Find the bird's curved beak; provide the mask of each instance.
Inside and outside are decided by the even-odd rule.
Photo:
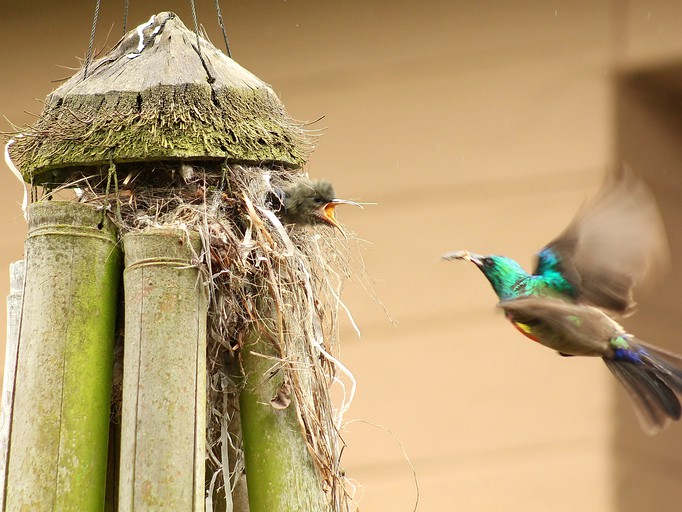
[[[362,205],[353,201],[341,199],[333,199],[332,201],[328,202],[320,207],[317,211],[318,217],[328,224],[341,230],[341,226],[338,222],[335,217],[335,209],[338,205],[343,204],[348,204],[362,208]]]
[[[441,258],[448,261],[456,260],[460,260],[469,261],[481,268],[483,256],[473,253],[471,253],[467,250],[461,250],[459,251],[454,251],[443,254]]]

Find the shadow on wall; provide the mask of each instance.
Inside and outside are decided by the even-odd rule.
[[[628,164],[646,179],[657,198],[669,239],[671,255],[671,269],[679,269],[682,265],[679,260],[682,256],[682,134],[682,62],[675,65],[645,71],[629,72],[618,77],[616,87],[616,130],[617,136],[616,161]],[[615,404],[617,417],[613,439],[613,458],[615,510],[623,512],[640,512],[644,510],[655,510],[659,512],[679,512],[682,501],[682,487],[679,483],[679,469],[682,465],[682,430],[676,425],[654,437],[648,437],[640,431],[625,393],[619,392]],[[647,341],[682,354],[682,340],[679,335],[682,325],[682,302],[678,299],[682,288],[682,273],[676,271],[668,274],[643,296],[639,297],[639,313],[626,322],[627,326]]]

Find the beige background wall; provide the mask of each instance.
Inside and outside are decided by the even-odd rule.
[[[653,440],[637,431],[635,418],[600,361],[561,358],[518,335],[495,310],[492,290],[473,266],[436,261],[441,252],[459,248],[507,254],[530,267],[533,253],[562,229],[585,198],[594,191],[609,163],[625,158],[650,178],[661,199],[676,258],[681,214],[679,205],[682,126],[666,102],[657,111],[639,97],[659,97],[658,92],[617,89],[617,77],[646,66],[661,80],[657,65],[682,63],[682,4],[674,1],[414,1],[223,0],[223,9],[236,61],[273,85],[295,119],[324,119],[311,126],[325,131],[307,169],[312,176],[330,178],[342,197],[379,203],[363,210],[342,210],[343,222],[366,241],[360,248],[382,308],[357,282],[349,284],[345,299],[364,335],[359,341],[347,322],[343,329],[343,359],[358,379],[358,397],[348,416],[384,425],[399,437],[418,473],[421,511],[677,511],[682,500],[682,425],[676,425]],[[94,1],[50,2],[0,0],[0,113],[20,126],[41,110],[40,101],[55,85],[49,81],[66,77],[86,50]],[[363,511],[412,511],[415,494],[412,474],[396,440],[386,430],[356,422],[346,432],[345,467],[363,485]],[[633,324],[648,340],[682,351],[678,275],[664,283],[664,295],[642,298],[643,313]],[[4,236],[0,251],[0,297],[7,294],[6,264],[21,256],[25,226],[18,207],[20,189],[4,165],[0,169],[0,212]],[[162,10],[174,10],[190,25],[189,2],[131,1],[130,28]],[[114,45],[121,32],[122,2],[104,1],[96,43]],[[200,19],[217,45],[222,41],[209,0],[197,0]]]

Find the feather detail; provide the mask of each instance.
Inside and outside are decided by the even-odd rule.
[[[534,274],[544,276],[556,273],[564,277],[577,290],[577,300],[626,315],[634,312],[633,288],[648,279],[653,271],[664,269],[668,260],[668,246],[662,222],[653,196],[641,179],[627,168],[621,172],[609,175],[596,196],[581,208],[564,232],[539,252]]]
[[[643,429],[650,434],[655,434],[666,426],[670,420],[679,420],[682,416],[682,406],[677,395],[682,394],[682,358],[675,354],[646,344],[629,336],[618,335],[611,340],[614,351],[612,358],[604,358],[605,364],[625,388],[632,402]]]
[[[605,364],[624,387],[630,398],[643,430],[648,434],[653,435],[666,427],[670,420],[679,420],[682,412],[678,398],[668,385],[661,379],[657,373],[648,368],[642,367],[630,362],[604,359]]]

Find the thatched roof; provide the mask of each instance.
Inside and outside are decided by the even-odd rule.
[[[174,13],[163,12],[131,31],[108,53],[90,64],[84,79],[84,68],[48,96],[41,118],[11,143],[10,154],[27,182],[57,184],[68,180],[74,169],[99,171],[102,165],[140,162],[197,160],[298,168],[306,161],[310,147],[309,140],[302,129],[290,118],[271,87],[232,60],[201,36],[198,52],[196,34],[186,28]]]

